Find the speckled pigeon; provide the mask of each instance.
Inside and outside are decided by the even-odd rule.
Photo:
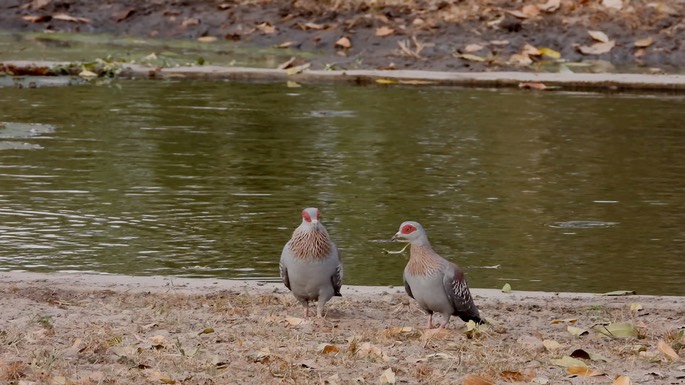
[[[407,221],[402,223],[399,230],[391,240],[407,240],[410,244],[410,259],[404,270],[404,284],[407,294],[416,300],[419,306],[429,314],[427,328],[433,328],[432,316],[434,312],[442,314],[444,318],[444,323],[437,326],[444,327],[448,324],[452,315],[458,316],[465,322],[472,320],[477,323],[484,323],[472,298],[463,273],[458,266],[437,254],[431,246],[425,231],[419,223],[412,221]]]
[[[296,299],[304,306],[304,316],[309,317],[309,301],[317,301],[317,317],[323,317],[324,305],[334,296],[341,296],[341,290],[343,275],[343,268],[336,245],[332,242],[327,231],[321,222],[319,222],[320,213],[317,208],[307,208],[302,211],[302,223],[295,229],[291,238],[283,248],[280,260],[280,275],[286,287],[291,290]]]

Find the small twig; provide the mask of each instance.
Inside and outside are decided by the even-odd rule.
[[[452,359],[448,367],[443,373],[443,377],[447,376],[447,375],[454,365],[456,360],[457,359]],[[461,358],[459,358],[459,361],[461,361]]]
[[[425,44],[417,40],[415,34],[414,36],[413,34],[412,39],[416,47],[415,52],[416,57],[419,58],[421,57],[420,54],[423,49],[425,46]]]
[[[407,243],[401,250],[397,251],[391,251],[384,249],[382,251],[383,253],[388,254],[402,254],[406,249],[406,248],[410,246],[410,243]]]
[[[407,56],[413,57],[419,59],[424,59],[421,55],[421,51],[426,47],[425,43],[418,41],[417,37],[412,35],[412,42],[414,43],[415,49],[410,49],[411,43],[408,39],[400,41],[398,41],[398,44],[402,53]]]

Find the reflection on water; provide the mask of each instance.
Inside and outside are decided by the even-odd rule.
[[[0,148],[0,269],[212,276],[227,278],[276,278],[280,250],[298,223],[302,207],[319,206],[325,224],[341,249],[346,267],[346,284],[400,284],[405,258],[381,253],[383,249],[398,249],[403,245],[386,243],[404,219],[422,221],[436,250],[465,268],[472,286],[498,288],[508,281],[515,290],[585,291],[636,290],[640,293],[685,295],[682,279],[685,273],[685,138],[683,98],[429,88],[310,86],[292,89],[280,84],[240,84],[225,82],[121,82],[111,85],[26,89],[4,88],[0,94],[0,122],[52,125],[55,129],[27,137],[0,139],[13,145]]]

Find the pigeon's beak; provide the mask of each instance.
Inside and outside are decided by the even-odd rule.
[[[391,241],[397,241],[400,237],[401,233],[399,232],[397,232],[391,239]]]
[[[318,219],[313,219],[312,218],[311,223],[315,225],[318,224]]]

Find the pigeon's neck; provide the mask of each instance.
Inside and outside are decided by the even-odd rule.
[[[410,250],[410,259],[407,265],[408,272],[412,275],[431,275],[441,270],[442,260],[435,252],[427,241],[422,245],[412,244]]]
[[[294,232],[290,244],[290,248],[296,258],[312,260],[312,259],[317,260],[323,259],[329,254],[331,246],[329,236],[326,230],[323,226],[320,225],[314,228],[307,226],[299,226]]]

